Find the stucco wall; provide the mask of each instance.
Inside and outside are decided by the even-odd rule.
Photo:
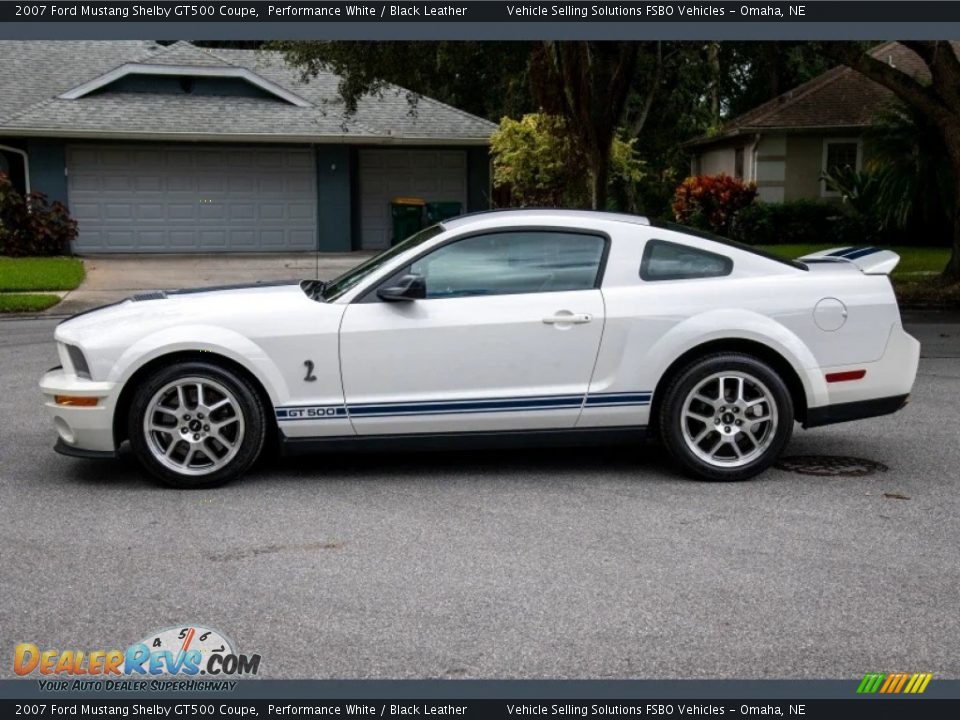
[[[803,199],[820,199],[820,184],[819,179],[822,165],[823,137],[819,135],[812,136],[800,135],[792,135],[787,138],[786,149],[786,171],[784,200],[789,201]]]
[[[756,180],[760,199],[765,202],[782,202],[785,198],[786,172],[786,135],[763,135],[756,146]]]
[[[824,134],[794,134],[787,138],[786,178],[785,187],[785,200],[809,199],[813,200],[840,201],[837,196],[821,196],[820,176],[823,168],[824,142],[828,140],[854,140],[861,137],[861,133],[854,131],[835,131]],[[861,168],[865,166],[871,157],[872,149],[869,143],[863,144]]]
[[[735,168],[735,149],[731,147],[709,149],[699,156],[699,163],[698,174],[703,175],[715,175],[723,173],[730,176],[734,176]]]

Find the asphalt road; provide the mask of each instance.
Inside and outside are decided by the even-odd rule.
[[[292,678],[666,678],[861,677],[866,671],[928,671],[939,677],[960,677],[960,470],[960,322],[911,326],[926,345],[912,404],[895,416],[797,433],[787,452],[858,456],[887,464],[890,471],[865,477],[815,477],[774,470],[746,484],[709,484],[680,479],[657,448],[320,457],[270,463],[237,485],[206,492],[164,490],[143,479],[129,456],[112,462],[68,459],[52,453],[54,432],[40,406],[36,380],[56,360],[50,319],[0,321],[0,369],[5,398],[0,426],[0,654],[0,677],[11,677],[13,644],[28,641],[48,648],[119,649],[157,629],[188,623],[207,624],[232,637],[241,651],[261,653],[263,676]]]

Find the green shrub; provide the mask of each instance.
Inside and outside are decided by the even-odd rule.
[[[589,174],[586,170],[586,160],[564,118],[543,113],[525,114],[519,121],[504,116],[497,131],[491,136],[491,153],[493,160],[493,186],[498,195],[513,206],[570,207],[590,207]],[[644,176],[643,163],[637,156],[633,141],[616,138],[611,148],[609,175],[609,183],[615,194],[622,191],[628,195]]]
[[[77,223],[69,215],[67,208],[60,202],[50,203],[44,194],[35,192],[29,194],[26,198],[14,188],[7,175],[0,173],[0,255],[16,257],[21,256],[38,256],[59,255],[69,252],[70,244],[77,236]]]
[[[799,200],[781,203],[756,203],[738,211],[731,225],[730,238],[753,245],[798,244],[816,244],[825,243],[838,246],[892,242],[893,238],[878,229],[876,225],[857,213],[848,212],[836,204],[809,200]]]

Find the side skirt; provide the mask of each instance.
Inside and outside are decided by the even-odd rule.
[[[615,427],[483,432],[441,433],[386,435],[361,435],[305,438],[288,438],[280,431],[280,450],[282,456],[294,456],[323,452],[414,451],[438,451],[472,449],[575,446],[605,446],[635,443],[646,437],[647,426],[622,426]]]

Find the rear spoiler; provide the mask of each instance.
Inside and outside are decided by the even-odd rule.
[[[880,249],[873,247],[847,247],[843,248],[834,248],[809,254],[799,258],[800,262],[808,263],[813,262],[840,262],[851,263],[860,269],[864,274],[877,275],[889,275],[900,261],[900,255],[890,250]]]

